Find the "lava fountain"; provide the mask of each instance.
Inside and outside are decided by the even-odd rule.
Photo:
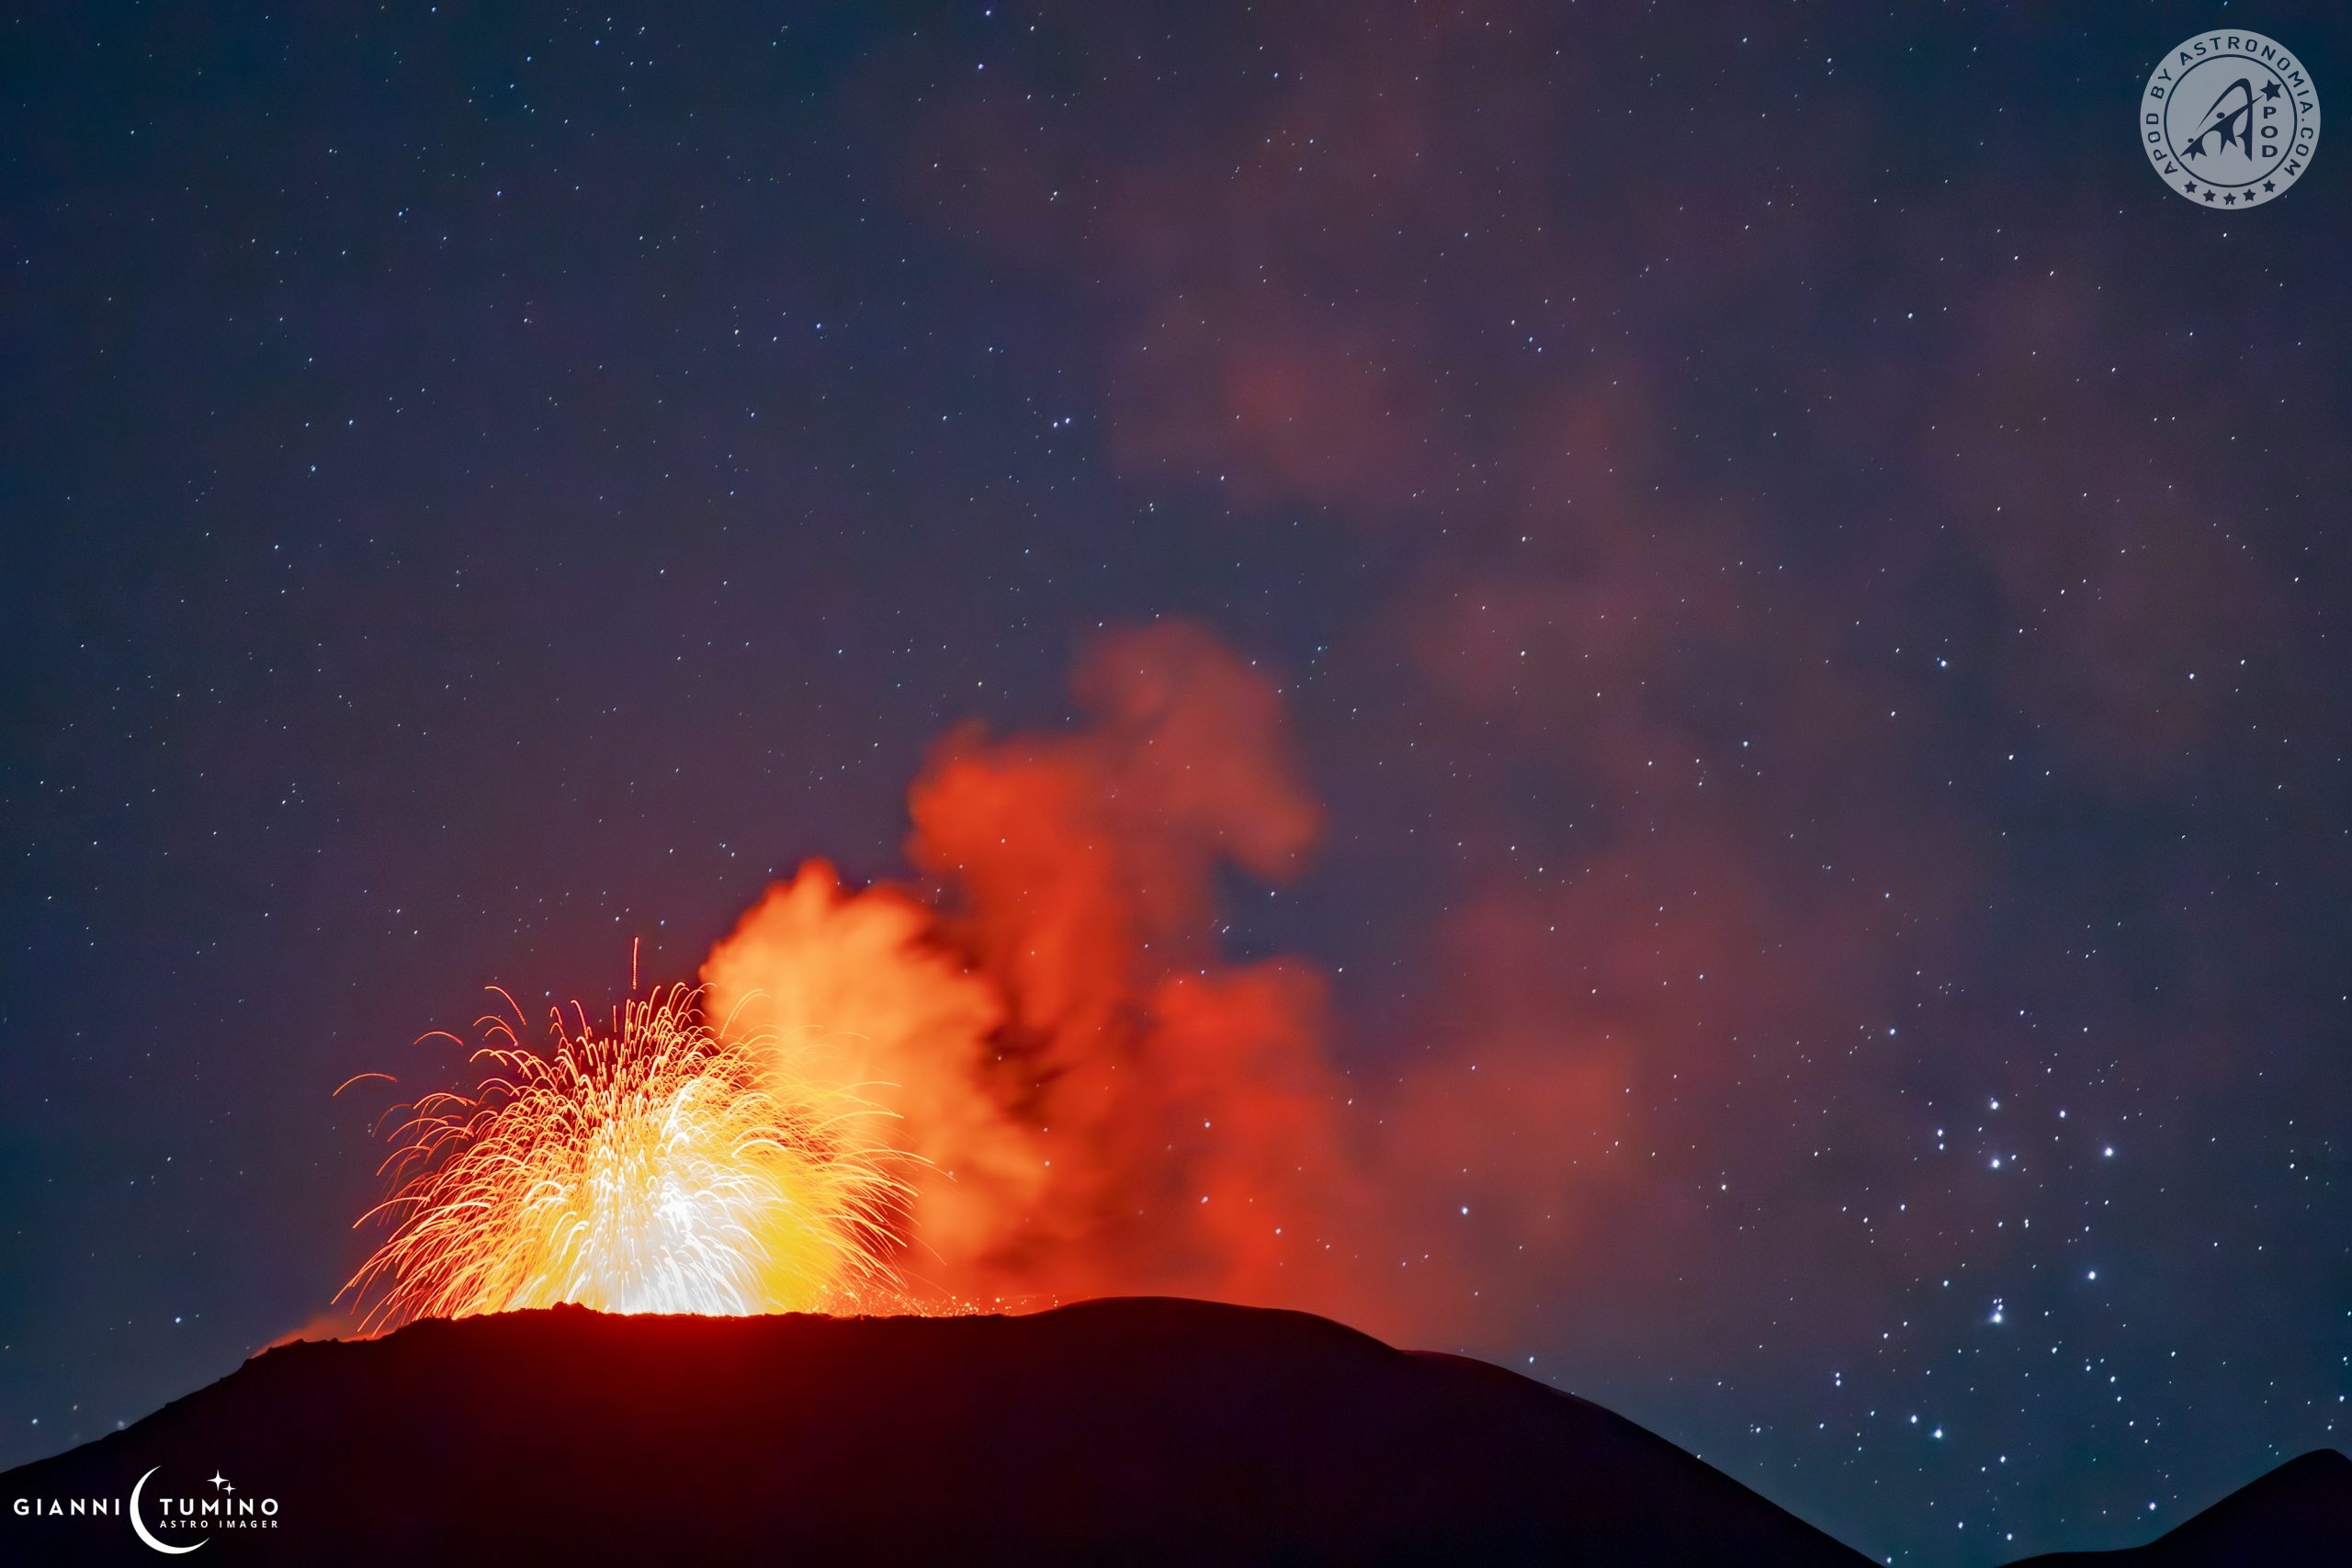
[[[362,1327],[370,1332],[417,1317],[452,1317],[571,1303],[616,1313],[746,1314],[852,1309],[890,1292],[898,1224],[911,1192],[895,1173],[904,1160],[872,1131],[882,1111],[825,1068],[817,1051],[759,1032],[721,1035],[703,1017],[700,993],[679,985],[627,1001],[600,1032],[581,1010],[553,1012],[546,1054],[524,1048],[514,1022],[487,1017],[488,1042],[472,1058],[490,1069],[473,1094],[431,1093],[410,1107],[381,1171],[396,1182],[392,1196],[362,1217],[390,1222],[392,1231],[344,1289],[368,1306]]]

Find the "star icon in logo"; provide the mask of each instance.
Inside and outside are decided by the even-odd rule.
[[[2185,182],[2183,188],[2185,192],[2193,195],[2198,188],[2194,181]]]
[[[209,1478],[211,1483],[215,1485],[217,1490],[224,1488],[230,1493],[233,1493],[234,1489],[233,1485],[227,1483],[223,1474],[216,1471],[216,1474],[213,1478]]]
[[[2204,193],[2204,200],[2210,203],[2215,200],[2215,193],[2210,186]]]
[[[2275,182],[2265,180],[2263,189],[2267,192],[2275,191]]]
[[[2234,205],[2237,199],[2236,196],[2233,193],[2224,197],[2224,204],[2228,204]]]
[[[2281,89],[2279,83],[2273,79],[2262,91],[2262,96],[2266,99],[2274,99],[2279,96]]]

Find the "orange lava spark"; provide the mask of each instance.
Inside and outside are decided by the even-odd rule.
[[[555,1012],[548,1054],[527,1051],[505,1020],[484,1019],[493,1041],[473,1055],[492,1069],[473,1094],[431,1093],[411,1107],[384,1168],[400,1186],[364,1219],[385,1216],[394,1229],[344,1289],[372,1304],[362,1324],[370,1332],[417,1317],[452,1317],[571,1303],[617,1313],[746,1314],[848,1309],[893,1293],[892,1257],[910,1190],[893,1174],[902,1159],[871,1128],[885,1113],[800,1051],[760,1032],[723,1039],[702,1018],[699,992],[677,986],[624,1004],[608,1032]]]

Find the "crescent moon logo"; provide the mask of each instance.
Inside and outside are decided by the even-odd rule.
[[[201,1539],[187,1546],[168,1545],[153,1535],[144,1524],[140,1512],[140,1499],[144,1484],[161,1466],[150,1468],[134,1485],[130,1500],[130,1521],[137,1536],[147,1546],[159,1552],[173,1554],[184,1554],[198,1549],[206,1541]]]

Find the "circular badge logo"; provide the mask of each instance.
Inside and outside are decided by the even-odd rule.
[[[2184,198],[2215,208],[2234,209],[2268,201],[2290,187],[2309,166],[2319,136],[2320,114],[2315,90],[2303,63],[2276,41],[2256,33],[2225,29],[2194,36],[2159,60],[2141,103],[2143,145],[2160,176]]]

